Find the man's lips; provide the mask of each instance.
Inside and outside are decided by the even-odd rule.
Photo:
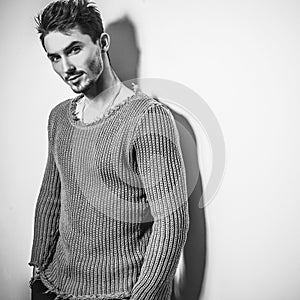
[[[66,81],[74,81],[79,78],[82,74],[83,73],[80,73],[73,75],[66,78]]]

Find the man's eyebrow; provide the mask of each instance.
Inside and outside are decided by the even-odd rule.
[[[65,53],[68,53],[72,47],[73,48],[75,46],[81,45],[83,44],[79,41],[73,41],[73,42],[63,49],[64,54]],[[53,57],[57,55],[56,53],[47,53],[48,58],[49,58]]]
[[[51,53],[47,53],[47,57],[50,58],[57,56],[57,54]]]
[[[71,44],[66,47],[63,51],[64,53],[68,53],[72,47],[73,48],[75,46],[81,45],[83,44],[79,41],[73,41]]]

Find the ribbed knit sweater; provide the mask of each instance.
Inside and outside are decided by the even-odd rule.
[[[57,294],[56,299],[120,299],[143,300],[167,300],[171,299],[172,283],[181,252],[186,240],[189,222],[185,168],[180,147],[178,133],[173,116],[165,105],[139,91],[108,110],[101,119],[89,124],[85,124],[75,116],[77,104],[81,96],[61,102],[51,110],[48,122],[48,157],[46,167],[35,210],[34,235],[30,265],[40,268],[40,278],[48,290]]]

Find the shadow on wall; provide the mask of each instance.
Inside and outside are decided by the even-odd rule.
[[[140,53],[137,43],[135,29],[133,24],[127,16],[122,19],[112,23],[106,28],[106,32],[110,35],[111,40],[111,44],[109,50],[109,55],[111,62],[113,68],[122,82],[132,79],[138,78],[138,72]],[[132,86],[127,86],[130,88]]]
[[[197,171],[198,179],[194,188],[188,199],[189,203],[190,229],[189,229],[186,243],[181,256],[181,261],[177,270],[173,286],[172,300],[199,300],[202,290],[204,280],[206,261],[206,227],[203,194],[203,188],[199,165],[197,151],[192,151],[190,148],[189,142],[185,140],[186,136],[181,125],[178,129],[180,140],[180,144],[186,169],[187,185],[188,186],[195,181],[191,176],[195,176],[195,168]],[[175,121],[182,125],[189,133],[193,138],[195,145],[197,145],[197,141],[192,127],[188,121],[184,116],[173,110],[169,107],[174,117]]]
[[[206,228],[203,194],[202,182],[199,165],[197,166],[198,179],[195,187],[188,197],[189,204],[190,226],[186,243],[181,255],[180,263],[178,267],[173,285],[172,300],[199,300],[201,295],[204,280],[206,261]],[[107,27],[106,32],[111,36],[111,46],[109,52],[112,66],[122,82],[129,80],[127,83],[135,82],[138,77],[140,51],[138,47],[137,42],[134,25],[128,17],[125,17],[112,23]],[[195,164],[198,164],[198,158],[197,151],[191,151],[189,143],[185,139],[185,135],[182,128],[177,127],[180,137],[180,143],[186,168],[187,184],[189,187],[189,182],[194,182],[193,176],[195,176]],[[180,123],[190,134],[193,137],[195,145],[197,145],[196,137],[192,127],[186,118],[168,106],[174,117],[175,121]],[[156,99],[161,102],[158,95]]]

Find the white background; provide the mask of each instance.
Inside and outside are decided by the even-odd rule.
[[[214,200],[206,209],[208,232],[208,250],[207,273],[202,300],[300,300],[300,218],[299,165],[300,159],[299,124],[300,20],[300,2],[295,0],[215,0],[211,1],[187,0],[145,0],[117,1],[97,1],[103,13],[105,25],[127,13],[135,24],[141,53],[140,76],[165,78],[184,84],[199,94],[213,110],[223,130],[227,153],[226,172],[222,186]],[[1,203],[1,276],[1,299],[28,300],[31,294],[28,285],[32,269],[28,266],[32,242],[34,209],[46,162],[47,144],[46,130],[48,114],[53,106],[73,94],[51,69],[34,29],[33,15],[50,2],[37,0],[11,1],[5,0],[0,3],[0,20],[1,104],[0,119],[1,141],[0,153],[1,187],[0,191]]]

